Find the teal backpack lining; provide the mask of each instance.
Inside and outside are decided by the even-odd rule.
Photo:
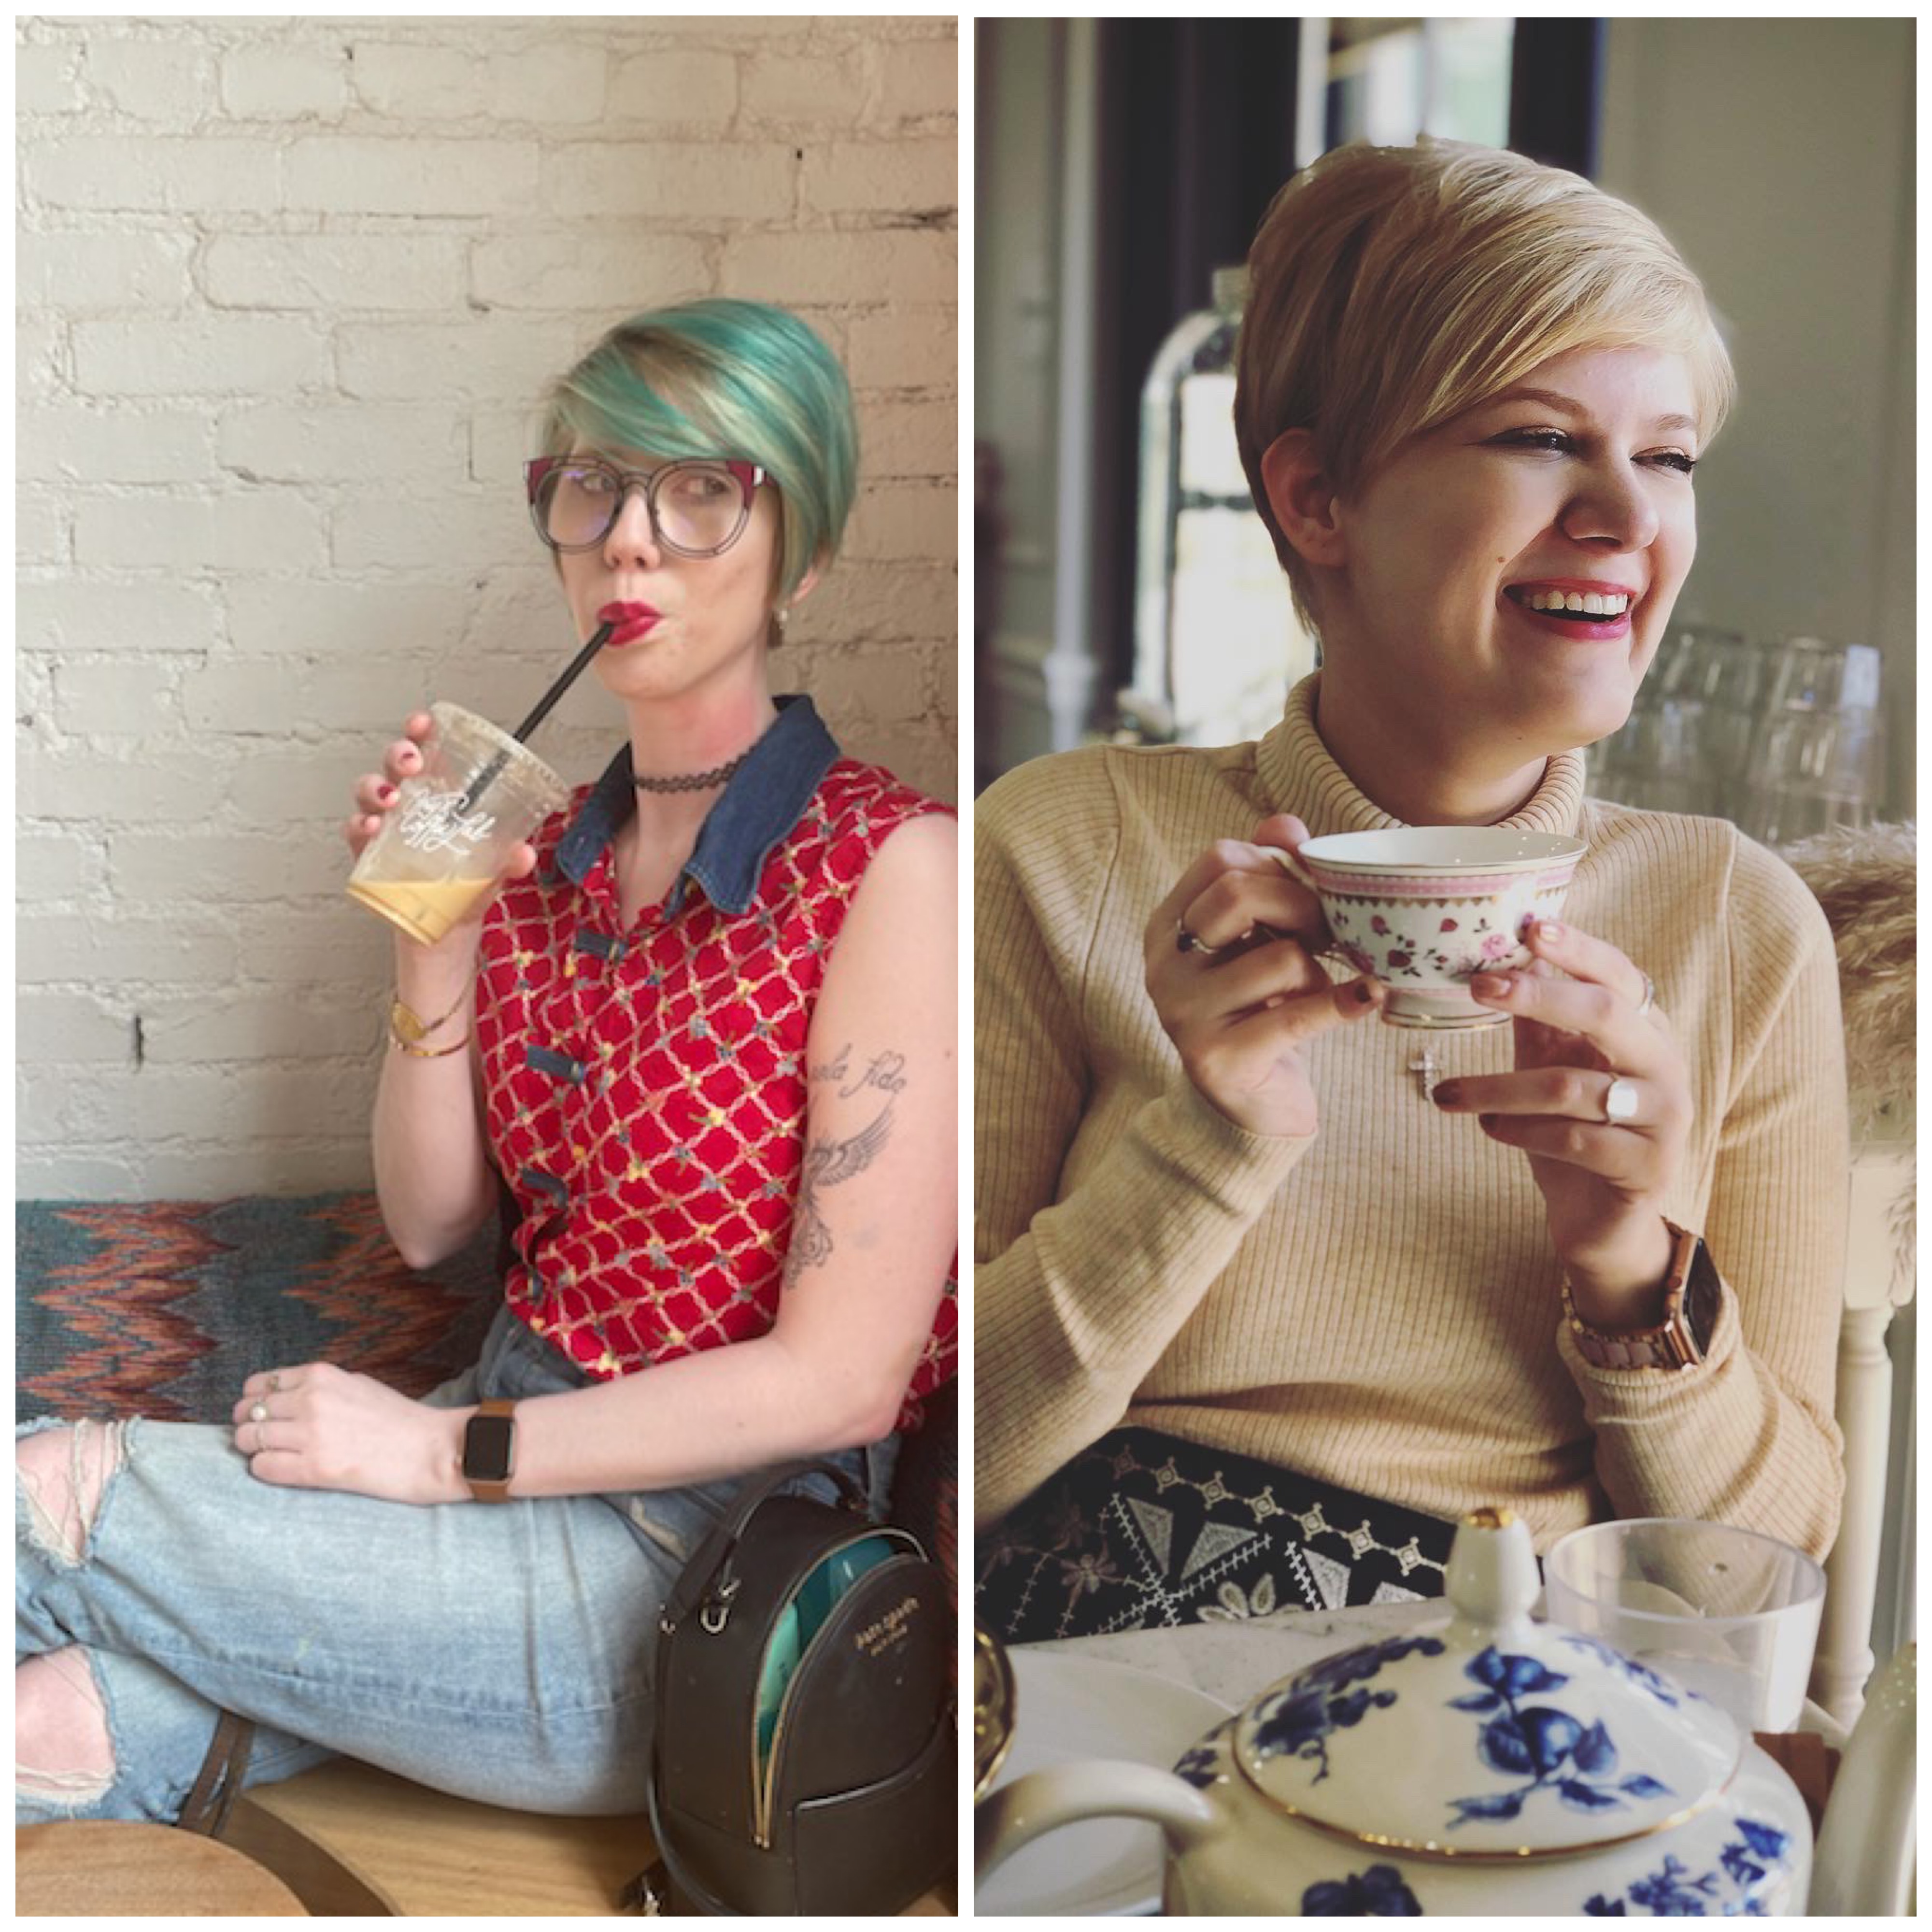
[[[839,1599],[864,1573],[902,1551],[903,1545],[890,1536],[879,1534],[865,1538],[826,1556],[811,1572],[775,1624],[761,1668],[757,1700],[757,1747],[760,1770],[766,1765],[785,1692],[810,1642]]]

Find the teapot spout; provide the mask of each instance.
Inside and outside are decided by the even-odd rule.
[[[1906,1916],[1916,1868],[1916,1642],[1905,1645],[1873,1678],[1862,1712],[1846,1745],[1816,1840],[1808,1911],[1814,1916]]]
[[[1063,1826],[1091,1817],[1124,1816],[1145,1820],[1162,1827],[1172,1852],[1182,1852],[1214,1834],[1222,1823],[1218,1808],[1202,1792],[1170,1773],[1142,1765],[1110,1762],[1087,1762],[1051,1766],[1029,1774],[992,1792],[975,1808],[975,1873],[981,1880],[1026,1844]]]

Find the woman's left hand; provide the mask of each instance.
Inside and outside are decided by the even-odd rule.
[[[469,1492],[460,1475],[460,1438],[464,1411],[428,1407],[370,1378],[324,1363],[313,1363],[250,1376],[232,1412],[236,1444],[258,1480],[283,1486],[347,1491],[382,1499],[419,1504],[465,1499]]]
[[[1693,1112],[1688,1068],[1662,1013],[1644,1010],[1646,976],[1615,946],[1571,927],[1533,923],[1524,935],[1534,959],[1529,968],[1477,976],[1470,987],[1478,1002],[1513,1016],[1516,1070],[1503,1075],[1465,1077],[1438,1085],[1432,1096],[1443,1112],[1476,1114],[1490,1138],[1523,1150],[1544,1198],[1552,1241],[1570,1281],[1578,1313],[1594,1326],[1637,1327],[1661,1318],[1660,1294],[1672,1246],[1662,1213],[1688,1140]],[[1614,1081],[1635,1106],[1627,1118],[1611,1120],[1605,1104]]]

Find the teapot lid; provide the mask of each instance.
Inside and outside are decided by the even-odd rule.
[[[1352,1648],[1307,1667],[1264,1692],[1237,1719],[1232,1754],[1244,1778],[1282,1810],[1366,1843],[1442,1858],[1500,1858],[1573,1852],[1636,1838],[1683,1822],[1721,1792],[1738,1764],[1745,1742],[1720,1708],[1592,1637],[1529,1618],[1539,1582],[1527,1527],[1507,1510],[1482,1510],[1464,1519],[1446,1572],[1449,1618]]]

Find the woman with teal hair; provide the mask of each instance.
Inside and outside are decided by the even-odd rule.
[[[578,636],[611,626],[593,666],[626,725],[616,755],[524,847],[494,898],[433,945],[398,936],[391,1037],[374,1114],[374,1165],[386,1227],[406,1261],[432,1266],[510,1208],[504,1302],[476,1367],[422,1402],[328,1363],[290,1363],[247,1378],[227,1426],[158,1424],[35,1429],[22,1440],[16,1628],[17,1816],[173,1819],[218,1742],[248,1740],[243,1778],[266,1782],[342,1751],[461,1796],[539,1811],[617,1813],[644,1804],[656,1618],[683,1563],[752,1474],[802,1456],[832,1460],[884,1495],[898,1442],[954,1372],[956,828],[947,809],[840,751],[807,697],[773,694],[770,652],[836,554],[856,487],[856,437],[847,378],[829,349],[796,316],[759,303],[712,299],[621,322],[555,385],[525,489]],[[432,719],[422,712],[356,786],[346,841],[359,852],[422,764]]]

